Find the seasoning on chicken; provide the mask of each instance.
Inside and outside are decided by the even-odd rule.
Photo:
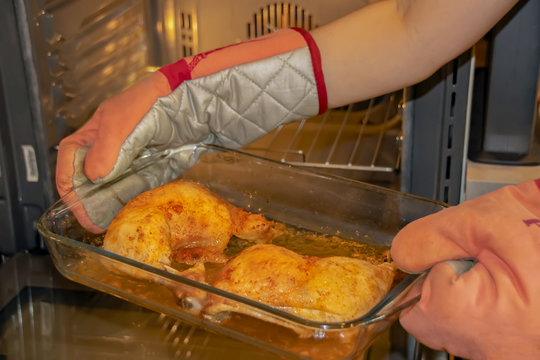
[[[337,256],[323,258],[303,256],[282,247],[268,244],[250,246],[226,264],[212,285],[217,288],[243,296],[309,320],[325,322],[338,322],[351,320],[360,317],[376,305],[390,290],[396,269],[393,263],[373,264],[363,260]],[[236,312],[261,317],[260,313],[238,303],[220,297],[212,296],[208,301],[208,305],[203,311],[208,315],[224,312]]]
[[[201,185],[181,180],[177,180],[141,194],[129,202],[118,214],[110,225],[105,236],[103,248],[108,251],[160,268],[174,261],[190,264],[209,262],[223,263],[229,259],[223,252],[232,236],[256,242],[268,242],[276,235],[276,231],[272,226],[272,222],[267,220],[262,214],[250,214],[220,198]]]

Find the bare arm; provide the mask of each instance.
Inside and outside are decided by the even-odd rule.
[[[428,77],[444,64],[470,47],[495,25],[498,20],[518,2],[516,0],[383,0],[363,8],[329,24],[315,30],[311,33],[320,48],[328,95],[329,106],[334,107],[384,94],[416,83]]]

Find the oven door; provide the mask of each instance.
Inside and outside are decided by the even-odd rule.
[[[28,253],[20,253],[0,265],[0,360],[97,359],[214,359],[257,360],[285,359],[282,356],[231,338],[209,332],[200,328],[141,307],[105,293],[96,291],[67,279],[56,270],[49,255],[35,255]],[[365,355],[365,360],[387,358],[391,355],[398,359],[411,359],[414,354],[407,350],[407,339],[397,323],[381,334]]]
[[[277,359],[278,356],[229,338],[214,334],[163,315],[143,308],[107,294],[99,292],[67,280],[56,271],[49,255],[31,255],[27,253],[17,255],[6,262],[0,269],[0,356],[0,360],[31,359],[132,359],[230,359]]]

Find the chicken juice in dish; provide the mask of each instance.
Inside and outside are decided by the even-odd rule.
[[[110,225],[103,242],[103,249],[132,259],[267,305],[307,320],[323,322],[343,322],[358,318],[375,306],[390,290],[396,277],[396,270],[386,248],[359,243],[324,234],[319,234],[266,219],[262,214],[252,214],[232,205],[198,184],[181,180],[177,180],[144,193],[129,202],[119,213]],[[276,318],[264,316],[250,308],[200,290],[172,286],[172,290],[183,308],[195,314],[219,321],[231,313],[244,314],[274,323]],[[293,327],[294,331],[303,336],[302,332]]]

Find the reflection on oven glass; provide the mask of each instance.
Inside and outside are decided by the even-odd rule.
[[[6,306],[0,310],[0,359],[94,359],[98,358],[115,359],[218,359],[278,359],[275,355],[226,337],[216,335],[130,303],[115,297],[90,290],[67,290],[42,287],[27,286]]]
[[[230,359],[240,360],[255,359],[267,360],[283,358],[229,338],[211,333],[158,313],[146,309],[109,295],[89,290],[68,290],[43,287],[27,286],[6,306],[0,310],[0,360],[29,359],[75,359],[79,360],[100,358],[109,359]],[[378,339],[367,354],[368,359],[386,359],[389,353],[390,339],[395,331],[392,327]],[[402,359],[399,354],[394,353],[392,359]]]

